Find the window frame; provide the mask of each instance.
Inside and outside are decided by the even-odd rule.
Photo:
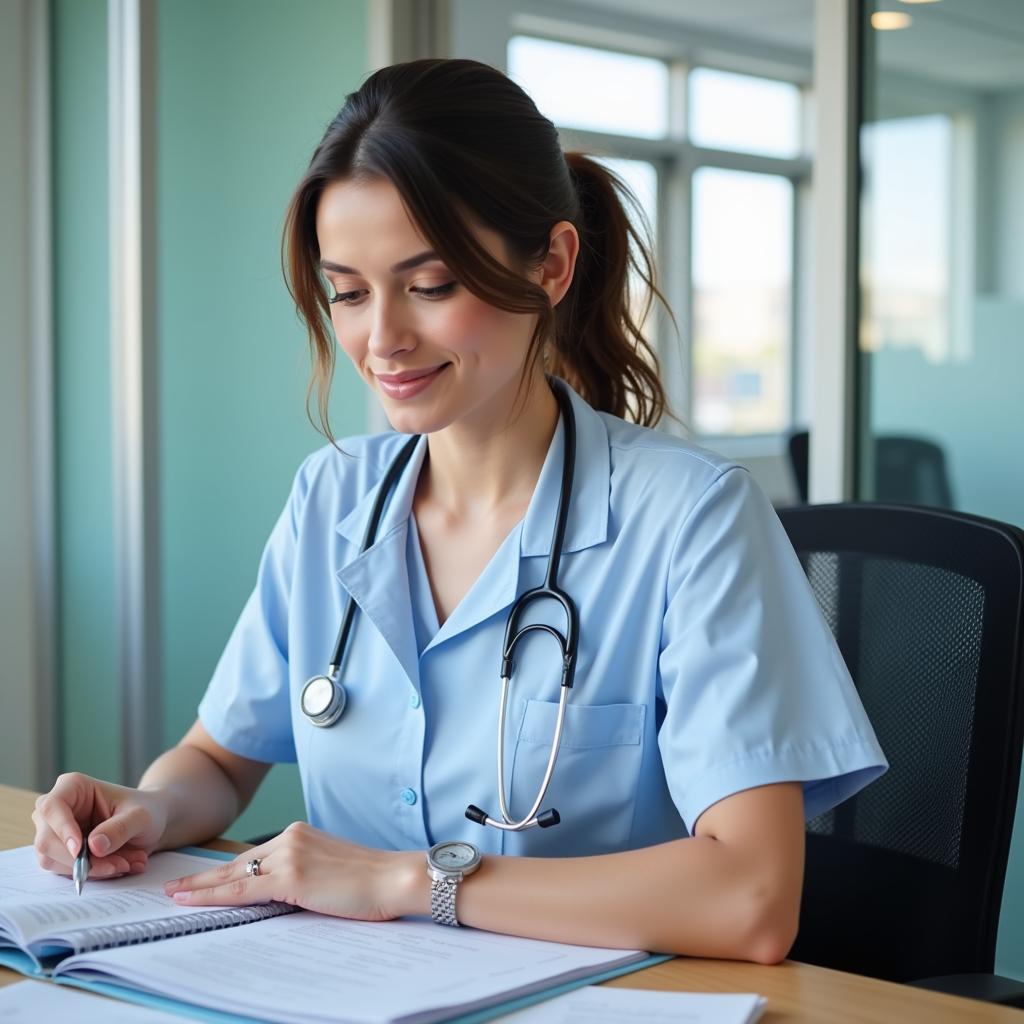
[[[680,325],[678,338],[660,305],[654,308],[654,345],[663,369],[670,405],[682,424],[666,419],[661,429],[694,437],[721,451],[742,453],[749,444],[761,451],[784,452],[788,432],[807,419],[802,369],[807,313],[800,281],[810,267],[805,224],[813,170],[806,129],[813,97],[809,69],[789,51],[781,61],[777,51],[730,39],[731,52],[720,37],[714,50],[706,48],[707,38],[679,38],[679,26],[664,26],[665,33],[655,31],[655,22],[630,16],[633,32],[603,36],[601,27],[579,21],[582,9],[569,16],[565,4],[555,5],[558,17],[537,15],[533,4],[519,1],[508,13],[502,46],[502,69],[507,71],[508,40],[522,35],[562,43],[589,46],[665,61],[669,71],[668,128],[665,138],[651,139],[556,125],[564,147],[584,149],[609,158],[649,161],[654,167],[658,184],[656,255],[660,286]],[[692,278],[692,175],[702,167],[775,175],[788,179],[793,187],[790,268],[790,307],[787,427],[775,434],[698,434],[693,427]],[[800,89],[801,155],[787,158],[697,146],[688,139],[688,74],[698,67],[787,81]],[[500,41],[492,34],[489,42],[492,49]]]

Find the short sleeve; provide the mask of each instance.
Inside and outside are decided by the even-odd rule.
[[[889,767],[843,660],[794,551],[772,506],[744,468],[731,466],[720,475],[681,524],[671,554],[659,666],[665,715],[657,738],[671,795],[691,835],[702,811],[734,792],[771,783],[799,780],[803,784],[805,816],[808,820],[850,797]]]
[[[288,657],[288,610],[300,516],[307,488],[304,462],[294,479],[289,498],[268,539],[259,564],[256,583],[227,642],[197,711],[201,722],[213,739],[230,751],[246,758],[272,763],[297,761],[291,726]]]

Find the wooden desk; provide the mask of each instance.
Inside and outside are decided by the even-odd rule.
[[[761,1020],[766,1024],[875,1024],[879,1022],[946,1024],[1024,1024],[1024,1011],[945,995],[790,961],[772,966],[711,959],[680,958],[607,982],[614,986],[702,992],[756,992],[768,999],[768,1007]],[[35,793],[0,785],[0,850],[31,843],[35,832],[30,819]],[[210,844],[213,848],[238,852],[246,848],[244,844],[220,841]],[[0,967],[0,985],[16,981],[22,976]]]

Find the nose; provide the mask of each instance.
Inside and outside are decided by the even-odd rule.
[[[410,351],[416,347],[416,337],[406,318],[400,301],[393,301],[389,296],[383,296],[376,299],[368,346],[370,353],[381,359],[387,359],[401,353]]]

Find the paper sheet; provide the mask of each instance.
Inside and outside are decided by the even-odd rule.
[[[70,879],[42,870],[31,846],[0,852],[0,912],[14,927],[13,931],[27,944],[37,941],[59,939],[78,928],[94,926],[124,924],[196,914],[198,907],[176,904],[162,889],[165,881],[210,868],[210,861],[202,857],[174,852],[164,852],[153,855],[145,872],[113,879],[87,881],[81,896],[77,895]]]
[[[37,1024],[48,1021],[62,1021],[66,1024],[181,1024],[182,1018],[156,1010],[125,1003],[44,982],[24,981],[0,987],[0,1024]]]
[[[586,986],[502,1018],[502,1024],[752,1024],[761,1016],[767,1000],[755,994],[684,993],[598,986]]]
[[[398,1019],[431,1020],[453,1015],[444,1008],[474,1009],[495,999],[548,986],[553,977],[584,977],[602,967],[645,958],[642,952],[582,947],[517,938],[471,929],[446,929],[422,918],[369,924],[303,912],[222,931],[181,937],[172,940],[79,955],[61,965],[60,974],[73,967],[75,976],[91,980],[120,979],[135,987],[230,1012],[296,1022],[339,1020],[371,1024]]]

